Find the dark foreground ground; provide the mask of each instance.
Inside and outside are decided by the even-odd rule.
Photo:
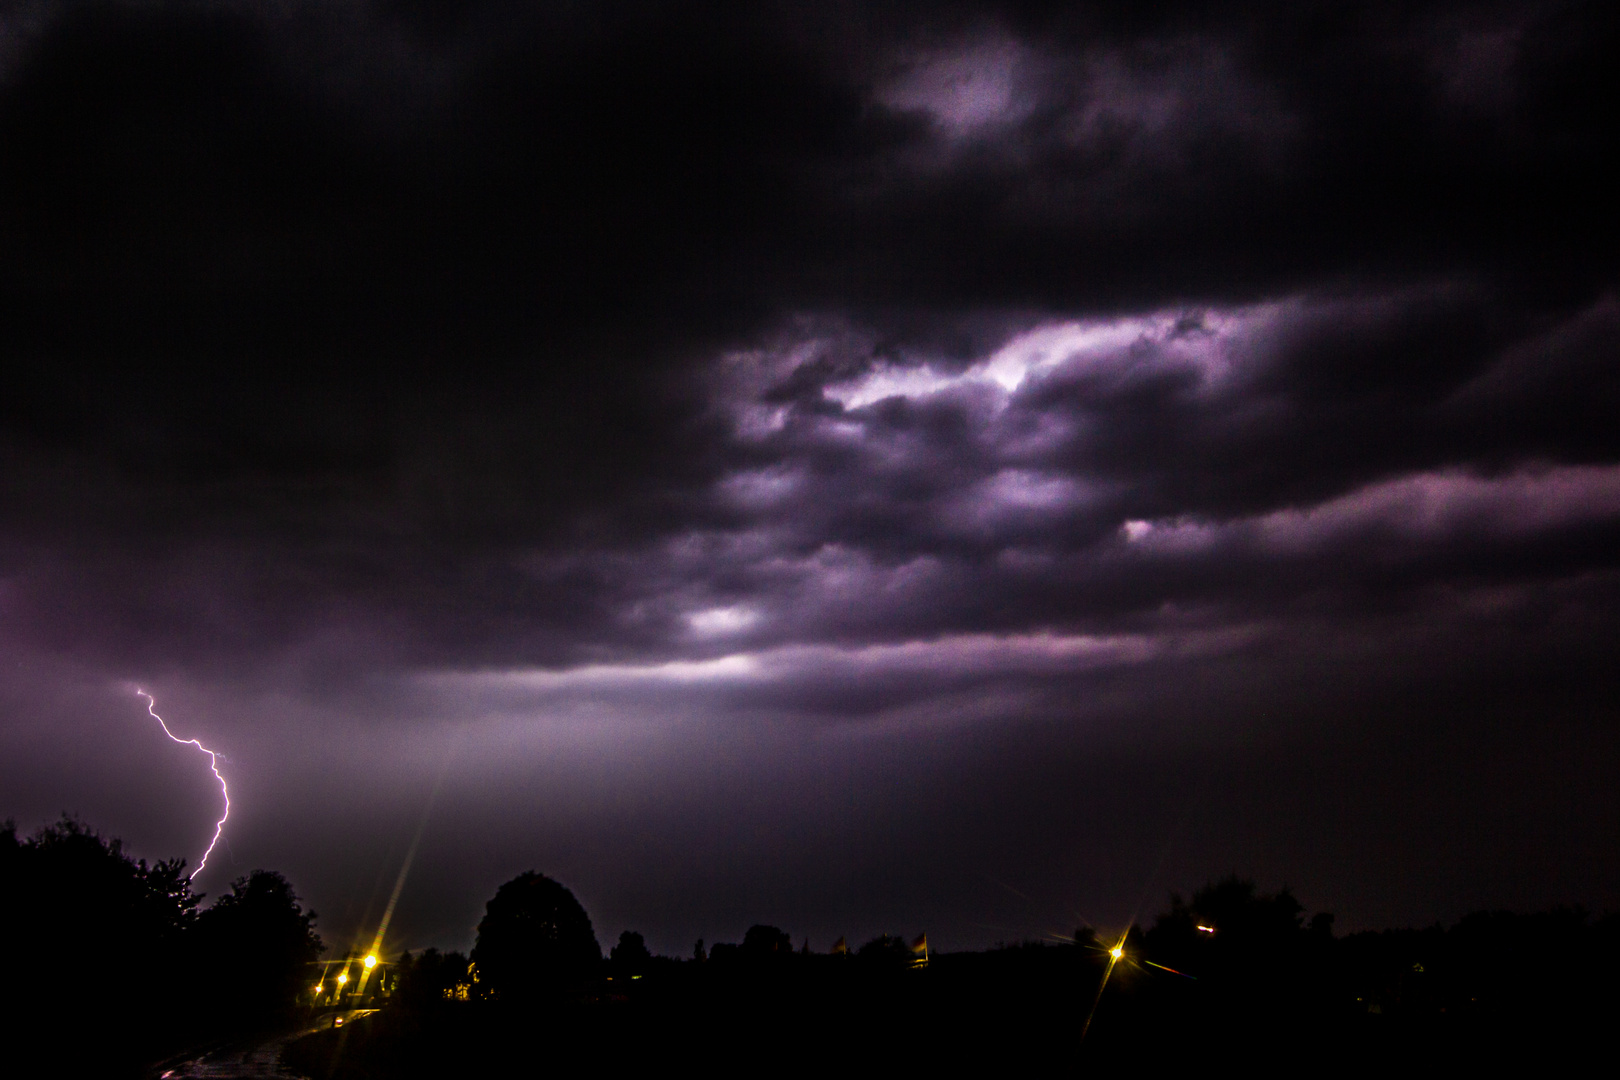
[[[523,1004],[437,1002],[427,1007],[392,1007],[343,1029],[311,1035],[286,1046],[282,1066],[320,1080],[363,1078],[537,1076],[565,1069],[628,1075],[689,1067],[720,1075],[924,1068],[1004,1074],[1010,1070],[1069,1068],[1083,1071],[1124,1068],[1152,1074],[1219,1066],[1314,1075],[1525,1069],[1539,1074],[1558,1061],[1576,1062],[1608,1026],[1596,1006],[1588,1016],[1562,999],[1558,1009],[1475,1007],[1458,1011],[1425,998],[1421,986],[1396,987],[1403,1001],[1335,1000],[1330,989],[1309,985],[1210,987],[1161,970],[1126,963],[1114,971],[1082,1041],[1107,958],[1049,948],[937,957],[926,970],[875,971],[831,958],[724,970],[692,964],[669,965],[642,978]]]

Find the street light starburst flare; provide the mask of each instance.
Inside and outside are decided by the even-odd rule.
[[[188,876],[188,881],[194,879],[206,866],[209,858],[222,837],[223,829],[230,812],[230,799],[225,779],[218,769],[219,756],[217,752],[205,747],[196,739],[182,739],[172,733],[161,716],[155,712],[155,698],[142,689],[137,689],[135,694],[147,700],[149,714],[157,720],[164,733],[174,742],[194,747],[210,757],[210,768],[220,787],[224,804],[222,816],[218,819],[213,836],[196,868]]]
[[[1116,966],[1125,959],[1125,944],[1132,928],[1128,926],[1114,946],[1107,951],[1108,962],[1098,987],[1096,996],[1082,1026],[1079,1041],[1083,1041],[1088,1033],[1104,990]]]

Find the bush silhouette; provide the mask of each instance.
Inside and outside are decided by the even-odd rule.
[[[429,948],[415,958],[408,951],[400,958],[397,988],[393,1001],[402,1009],[418,1011],[441,1008],[444,1004],[458,999],[458,989],[467,985],[469,960],[465,955],[457,952],[440,953],[437,949]]]

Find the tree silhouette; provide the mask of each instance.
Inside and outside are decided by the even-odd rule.
[[[1278,957],[1299,948],[1304,938],[1303,909],[1287,887],[1274,894],[1260,894],[1254,882],[1230,876],[1199,889],[1189,902],[1172,893],[1170,910],[1160,915],[1148,937],[1148,944],[1158,954],[1191,964],[1249,969],[1273,963]],[[1314,937],[1331,936],[1331,916],[1313,921]]]
[[[750,927],[745,934],[741,946],[744,953],[752,957],[781,956],[790,956],[793,952],[790,934],[776,927],[762,924],[757,924]]]
[[[572,893],[561,884],[532,870],[502,885],[486,907],[472,955],[479,991],[486,996],[509,1000],[531,998],[557,992],[595,976],[603,958],[589,918]]]
[[[316,913],[303,910],[289,882],[279,873],[257,870],[233,882],[230,890],[197,918],[197,931],[210,975],[210,994],[215,1007],[229,1014],[266,1018],[291,1011],[309,979],[313,965],[324,948],[313,927]]]
[[[31,968],[32,978],[80,983],[91,970],[101,973],[84,992],[115,988],[125,979],[148,984],[164,975],[162,955],[193,922],[199,898],[191,893],[181,859],[150,866],[124,855],[120,840],[106,840],[79,821],[66,817],[25,841],[17,841],[14,827],[8,824],[3,834],[6,926],[14,938],[14,946],[26,951],[44,949],[51,960]]]
[[[863,944],[856,953],[857,961],[874,970],[892,970],[897,971],[909,968],[913,957],[909,944],[899,935],[883,934]]]
[[[59,1046],[64,1056],[58,1064],[64,1072],[109,1073],[182,1036],[186,1020],[174,1014],[170,1004],[181,997],[193,973],[187,957],[187,935],[195,923],[198,898],[191,891],[180,859],[149,865],[125,855],[119,840],[107,840],[74,818],[67,817],[21,841],[11,823],[0,829],[0,925],[4,938],[3,1007],[9,1024],[39,1046]],[[84,1016],[95,1016],[100,1036],[93,1040],[73,1037]]]
[[[1188,1013],[1178,1022],[1208,1025],[1202,1037],[1214,1037],[1215,1030],[1252,1032],[1261,1016],[1277,1028],[1268,1037],[1282,1040],[1285,1027],[1301,1038],[1306,1016],[1318,1021],[1333,1014],[1332,1003],[1339,998],[1330,915],[1314,917],[1306,929],[1303,907],[1286,887],[1274,893],[1261,893],[1254,882],[1229,876],[1197,890],[1189,901],[1173,893],[1170,910],[1160,915],[1144,939],[1147,960],[1193,978],[1193,983],[1161,975],[1155,1007],[1167,1016],[1174,1000]]]
[[[645,974],[653,959],[645,943],[643,935],[638,932],[628,930],[621,933],[618,944],[611,949],[610,959],[616,973],[626,975]]]

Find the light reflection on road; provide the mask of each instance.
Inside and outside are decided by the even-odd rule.
[[[238,1047],[215,1050],[169,1068],[159,1074],[161,1080],[302,1080],[301,1074],[282,1068],[280,1061],[282,1048],[287,1043],[316,1032],[346,1025],[359,1018],[374,1013],[375,1009],[353,1009],[323,1015],[317,1020],[296,1031],[281,1035],[248,1048]]]

